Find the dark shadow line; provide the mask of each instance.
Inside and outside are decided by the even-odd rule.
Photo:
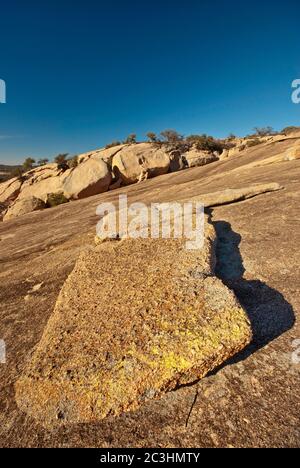
[[[295,324],[295,315],[292,307],[280,292],[269,286],[265,282],[258,280],[246,280],[244,277],[245,270],[239,246],[242,240],[241,236],[232,229],[231,224],[223,220],[218,221],[212,221],[217,234],[216,259],[216,267],[215,271],[216,275],[227,287],[233,291],[246,312],[251,323],[253,338],[250,344],[242,351],[226,362],[225,365],[234,363],[245,359],[259,349],[265,346],[276,338],[290,329]]]
[[[195,395],[191,406],[187,417],[185,426],[187,429],[189,421],[189,420],[191,416],[193,409],[197,401],[197,399],[199,394],[199,390],[197,387],[196,393]]]
[[[233,291],[242,306],[246,312],[251,324],[253,338],[250,344],[243,350],[232,357],[209,373],[206,376],[214,375],[221,369],[227,366],[244,360],[257,351],[290,329],[295,324],[295,315],[292,307],[280,292],[268,286],[266,283],[259,280],[247,280],[243,277],[245,272],[242,258],[239,247],[242,237],[232,229],[231,224],[223,220],[217,221],[213,221],[212,216],[213,212],[212,208],[204,210],[209,217],[209,221],[213,224],[217,234],[216,255],[216,263],[215,274],[227,287]],[[198,379],[191,383],[178,386],[175,388],[189,387],[194,385],[200,380]]]

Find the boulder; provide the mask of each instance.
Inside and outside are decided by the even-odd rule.
[[[63,187],[61,179],[58,177],[51,177],[51,178],[43,180],[32,185],[28,185],[22,189],[18,197],[21,201],[23,198],[33,197],[37,197],[46,202],[49,193],[59,193],[63,191]]]
[[[16,199],[20,192],[22,184],[22,180],[18,178],[14,178],[0,184],[0,203],[6,203],[6,204],[10,203]]]
[[[31,197],[16,200],[14,204],[10,206],[3,218],[4,222],[11,219],[28,213],[46,208],[46,206],[44,202],[40,199],[33,196]]]
[[[49,193],[59,193],[63,191],[62,181],[60,177],[50,177],[33,183],[24,185],[17,199],[25,199],[29,197],[36,197],[42,199],[45,203]]]
[[[81,163],[66,176],[63,181],[63,191],[68,199],[79,199],[102,193],[107,191],[111,183],[112,179],[111,173],[106,163],[102,159],[96,160],[91,158]]]
[[[169,156],[164,149],[156,145],[148,143],[139,143],[141,144],[128,145],[119,151],[113,158],[112,163],[112,167],[116,177],[120,176],[125,185],[129,185],[137,182],[141,180],[141,173],[145,179],[168,173],[170,165],[170,160]]]
[[[48,193],[59,193],[63,191],[63,187],[62,180],[70,170],[68,170],[65,172],[58,168],[57,164],[52,163],[33,169],[25,174],[24,173],[25,180],[22,186],[18,199],[22,199],[34,196],[41,199],[46,202]]]
[[[51,177],[55,177],[59,176],[62,172],[58,167],[59,166],[55,163],[50,163],[45,165],[34,168],[24,174],[25,178],[24,186],[31,185]]]
[[[128,145],[123,144],[112,147],[101,149],[96,150],[85,153],[82,154],[78,156],[78,162],[79,164],[86,161],[91,158],[97,160],[101,159],[105,162],[110,166],[111,166],[111,162],[113,157],[114,156],[123,148]]]
[[[195,148],[192,148],[191,150],[185,153],[184,153],[183,157],[185,161],[186,161],[189,168],[201,166],[214,162],[219,160],[219,156],[213,153],[211,153],[207,151],[200,151]]]
[[[91,156],[91,158],[97,160],[101,159],[108,164],[109,167],[113,166],[112,165],[112,161],[114,156],[118,153],[124,148],[128,146],[128,145],[123,144],[121,145],[115,146],[110,148],[102,149],[98,151]]]
[[[51,427],[56,424],[92,422],[136,409],[146,401],[159,396],[181,385],[189,384],[202,377],[246,346],[251,341],[251,328],[246,314],[231,291],[220,280],[213,276],[215,235],[212,225],[206,224],[204,249],[198,250],[186,250],[183,239],[129,239],[107,242],[81,254],[72,273],[64,284],[49,322],[27,368],[16,384],[16,400],[19,408],[45,426]]]
[[[286,151],[284,155],[284,159],[289,161],[293,160],[300,159],[300,144],[298,141],[297,143]]]

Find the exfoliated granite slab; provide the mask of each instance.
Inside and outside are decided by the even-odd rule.
[[[57,423],[89,422],[136,409],[150,398],[156,398],[180,385],[196,381],[246,346],[251,341],[251,328],[246,314],[231,291],[214,275],[214,258],[215,235],[213,227],[206,222],[204,247],[200,250],[186,250],[184,239],[129,239],[106,242],[82,253],[61,291],[54,310],[26,371],[16,383],[16,400],[20,408],[47,427]]]

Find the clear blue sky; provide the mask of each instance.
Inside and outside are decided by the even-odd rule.
[[[12,163],[22,161],[27,156],[51,158],[61,152],[75,154],[99,147],[113,140],[125,138],[131,132],[137,133],[140,140],[148,130],[158,132],[167,128],[173,128],[184,134],[204,132],[222,137],[231,132],[242,135],[250,132],[254,126],[271,125],[277,129],[292,124],[300,124],[300,106],[291,102],[291,81],[300,77],[300,42],[299,38],[300,0],[271,1],[145,0],[43,0],[11,0],[1,4],[0,32],[0,78],[7,82],[7,104],[0,104],[0,162]]]

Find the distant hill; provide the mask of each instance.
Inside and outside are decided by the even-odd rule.
[[[14,171],[15,171],[23,166],[19,165],[12,165],[0,164],[0,183],[10,179],[13,175]]]
[[[16,169],[23,167],[20,165],[11,165],[1,164],[0,162],[0,172],[11,172]]]

